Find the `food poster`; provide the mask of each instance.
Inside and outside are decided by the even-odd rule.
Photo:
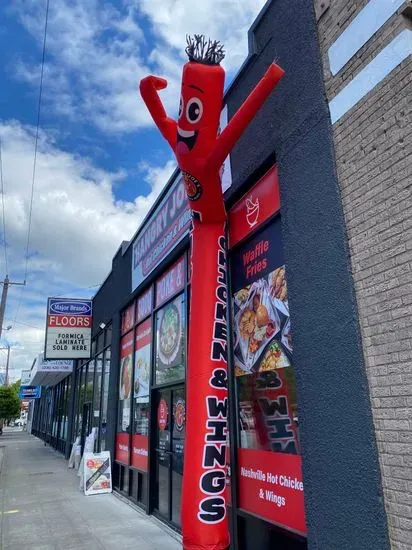
[[[125,400],[130,399],[131,393],[132,368],[133,348],[133,334],[132,332],[127,335],[121,339],[120,368],[120,375],[119,398],[121,400]]]
[[[132,388],[133,354],[133,345],[134,343],[133,330],[121,339],[120,362],[119,394],[119,408],[120,406],[119,417],[121,423],[119,427],[121,431],[128,431],[130,423],[130,408]]]
[[[135,360],[134,383],[134,398],[144,397],[149,395],[151,360],[151,339],[152,337],[151,322],[150,318],[138,326],[136,330],[135,345]]]
[[[133,302],[129,307],[124,310],[121,317],[121,333],[124,334],[130,330],[131,330],[134,325],[135,304]]]
[[[233,290],[234,348],[235,370],[237,376],[255,372],[290,367],[292,347],[290,336],[290,326],[286,276],[281,245],[280,218],[277,218],[270,227],[261,232],[233,255],[232,267],[233,275]]]
[[[304,497],[300,450],[296,387],[294,374],[286,272],[282,249],[280,222],[280,217],[233,253],[232,268],[234,336],[234,360],[238,400],[239,420],[239,448],[238,452],[239,502],[241,508],[275,523],[304,534],[306,530],[304,508]]]
[[[85,495],[108,493],[112,492],[111,464],[110,461],[110,452],[104,451],[98,454],[90,453],[84,453],[84,489]]]
[[[184,379],[185,371],[185,339],[184,335],[185,327],[185,318],[184,297],[182,295],[177,298],[165,306],[157,313],[156,320],[157,335],[156,336],[156,383],[161,384]]]

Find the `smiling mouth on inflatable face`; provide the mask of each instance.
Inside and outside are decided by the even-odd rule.
[[[177,130],[177,152],[181,154],[187,154],[194,146],[198,135],[198,131],[186,131],[178,127]]]

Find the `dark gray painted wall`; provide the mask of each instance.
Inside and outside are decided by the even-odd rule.
[[[228,195],[229,202],[238,192],[239,186],[254,174],[265,159],[276,152],[281,188],[283,232],[294,340],[294,354],[298,390],[309,548],[327,550],[383,550],[389,548],[387,525],[382,496],[380,474],[358,323],[340,196],[335,168],[331,125],[325,97],[322,70],[317,41],[317,31],[312,4],[309,0],[273,0],[255,29],[255,40],[258,56],[251,59],[227,97],[229,116],[233,114],[274,58],[286,71],[285,77],[239,142],[231,156],[234,184]]]
[[[93,299],[93,325],[92,334],[94,338],[101,330],[99,324],[103,322],[107,324],[109,323],[114,313],[120,309],[126,302],[131,293],[131,274],[132,248],[129,246],[123,255],[121,246],[114,257],[112,263],[112,270]]]

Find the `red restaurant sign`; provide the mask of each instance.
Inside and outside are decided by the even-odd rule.
[[[250,191],[235,204],[229,213],[229,246],[232,247],[247,236],[250,232],[256,229],[280,209],[280,200],[278,176],[277,166],[275,165],[250,189]]]
[[[146,292],[137,299],[137,322],[141,321],[151,313],[152,309],[153,296],[152,287],[150,287]]]
[[[184,288],[184,257],[183,257],[175,263],[156,283],[156,307],[157,307],[166,301],[178,292]]]
[[[124,464],[129,464],[129,454],[130,450],[129,445],[129,433],[118,433],[116,436],[116,446],[115,457],[118,462],[122,462]]]
[[[304,494],[301,469],[301,456],[248,449],[239,449],[238,456],[238,465],[240,477],[239,490],[239,504],[241,508],[252,513],[303,534],[306,532],[304,508]]]
[[[148,437],[143,435],[134,434],[132,437],[132,466],[142,471],[147,472],[148,470]]]

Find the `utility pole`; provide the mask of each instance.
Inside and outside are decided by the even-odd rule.
[[[4,386],[8,386],[9,369],[10,351],[10,346],[11,345],[7,344],[7,347],[4,347],[0,348],[0,350],[7,350],[7,354],[6,369],[5,375]]]
[[[5,382],[5,386],[8,386],[9,370],[10,349],[10,345],[8,343],[7,348],[7,360],[6,365]]]
[[[5,281],[0,282],[3,286],[2,295],[0,305],[0,340],[1,338],[3,325],[4,317],[6,306],[7,299],[8,289],[10,285],[16,285],[25,286],[26,282],[25,280],[23,283],[17,282],[11,282],[8,277],[8,275],[7,274],[4,280]]]

